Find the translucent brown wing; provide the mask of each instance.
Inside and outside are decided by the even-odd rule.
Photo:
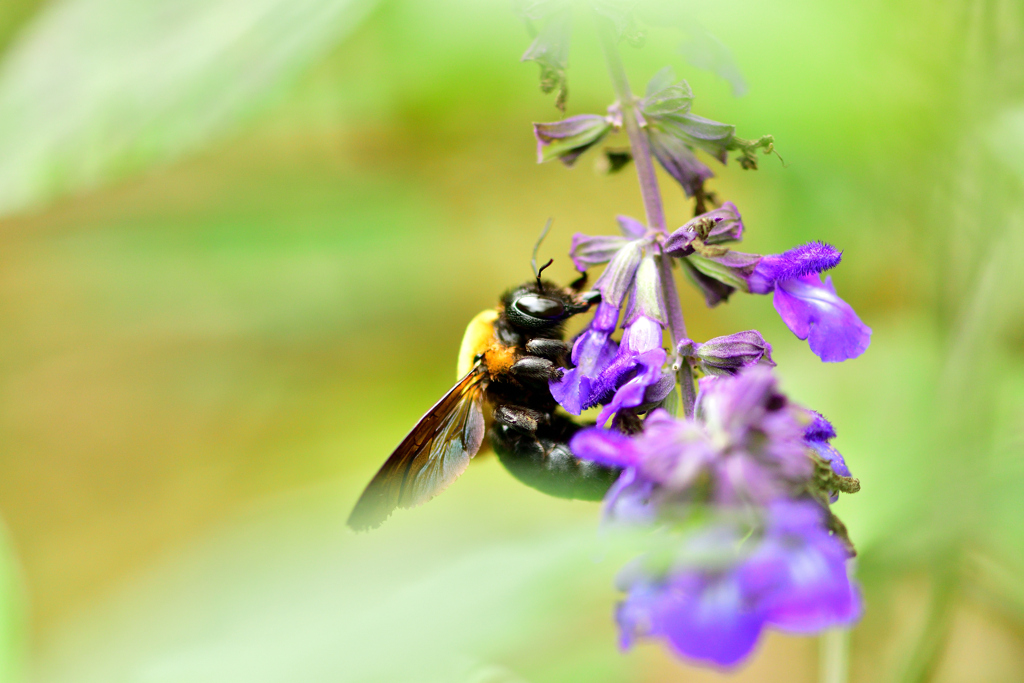
[[[377,527],[398,507],[409,508],[425,502],[442,491],[461,475],[481,446],[485,431],[482,404],[487,373],[478,365],[471,370],[424,415],[384,464],[364,490],[348,519],[348,525],[358,531]]]

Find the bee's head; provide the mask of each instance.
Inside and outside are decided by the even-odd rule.
[[[542,272],[553,263],[553,259],[548,260],[543,266],[537,267],[537,252],[552,223],[549,219],[534,247],[531,262],[531,267],[534,273],[535,281],[528,282],[506,293],[502,298],[505,316],[513,326],[527,330],[560,329],[562,322],[573,315],[586,311],[592,304],[600,300],[600,293],[595,290],[579,292],[586,280],[585,274],[568,288],[561,288],[548,281],[542,280]]]
[[[534,330],[559,327],[563,321],[574,315],[585,311],[601,297],[595,289],[581,294],[573,289],[560,287],[548,281],[538,279],[524,284],[506,293],[502,298],[505,315],[510,323],[518,328]]]

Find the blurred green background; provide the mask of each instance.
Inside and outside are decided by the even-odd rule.
[[[0,572],[0,680],[128,682],[467,681],[478,683],[713,681],[724,674],[680,665],[654,644],[618,654],[611,616],[618,556],[596,537],[597,506],[548,499],[516,483],[486,454],[445,495],[365,536],[350,534],[343,522],[360,489],[420,414],[451,385],[462,327],[506,287],[528,278],[531,243],[549,215],[556,219],[543,253],[557,257],[553,278],[572,276],[566,253],[572,232],[613,233],[615,213],[643,216],[634,175],[601,176],[586,156],[574,170],[535,164],[529,121],[558,119],[551,99],[538,93],[536,65],[518,63],[530,39],[506,2],[475,0],[4,0],[0,5],[0,506],[6,528]],[[831,419],[862,492],[839,503],[857,545],[868,614],[850,638],[850,681],[1024,681],[1024,54],[1024,4],[1016,0],[870,0],[859,2],[725,0],[682,4],[693,21],[728,44],[750,90],[737,100],[727,83],[686,63],[678,50],[683,32],[653,28],[644,50],[623,49],[635,91],[665,63],[690,81],[703,116],[736,124],[743,138],[772,133],[786,165],[767,157],[757,173],[719,167],[712,188],[739,205],[748,229],[745,250],[766,253],[821,238],[845,250],[833,280],[875,333],[865,356],[839,365],[822,365],[779,321],[767,297],[742,297],[711,311],[685,283],[680,289],[691,335],[698,339],[756,327],[774,344],[784,389]],[[818,642],[771,634],[736,681],[818,681]],[[569,64],[569,114],[603,110],[612,96],[590,25],[578,23]],[[682,224],[691,207],[662,177],[670,224]]]

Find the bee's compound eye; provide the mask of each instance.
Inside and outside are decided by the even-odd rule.
[[[565,307],[563,303],[557,299],[530,294],[519,297],[512,305],[520,312],[525,315],[544,320],[557,320],[565,317]]]

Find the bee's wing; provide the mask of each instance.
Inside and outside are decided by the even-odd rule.
[[[384,464],[364,490],[348,519],[348,526],[359,531],[379,526],[398,507],[409,508],[425,502],[442,491],[460,475],[481,446],[485,431],[482,404],[487,373],[478,365],[472,369],[441,399],[424,415]]]

